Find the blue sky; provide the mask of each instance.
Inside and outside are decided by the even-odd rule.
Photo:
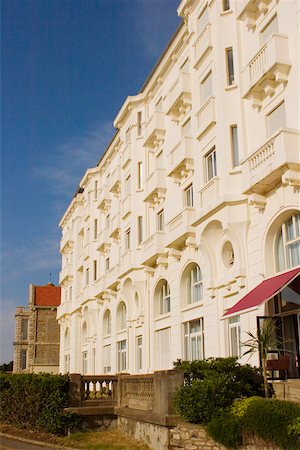
[[[1,189],[1,311],[0,330],[1,336],[0,363],[13,360],[14,314],[16,306],[28,304],[28,283],[47,284],[51,271],[53,283],[57,283],[60,266],[59,244],[60,236],[59,221],[72,197],[82,176],[87,168],[95,166],[114,133],[112,122],[126,97],[137,93],[169,40],[179,24],[176,10],[180,0],[1,0],[2,102]]]

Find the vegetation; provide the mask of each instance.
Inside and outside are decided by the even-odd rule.
[[[195,423],[208,423],[214,417],[223,415],[225,409],[229,408],[236,398],[255,396],[262,396],[264,392],[261,373],[259,369],[246,365],[241,365],[237,362],[237,358],[232,357],[230,358],[214,358],[198,361],[178,361],[174,364],[177,369],[184,371],[184,385],[177,392],[175,399],[175,408],[177,413],[187,421]]]
[[[70,447],[74,447],[78,449],[101,450],[150,450],[147,446],[132,439],[115,430],[110,431],[96,432],[88,432],[71,434],[69,437],[65,437],[62,441],[63,445]]]
[[[221,417],[214,418],[207,426],[208,433],[217,441],[229,448],[237,448],[242,445],[243,437],[247,436],[258,437],[277,446],[283,450],[295,450],[300,449],[300,405],[292,402],[254,397],[247,399],[240,399],[235,402],[231,409]]]
[[[0,372],[12,372],[13,368],[13,361],[8,362],[10,363],[4,363],[0,365]]]
[[[68,377],[64,376],[47,374],[14,374],[0,373],[0,421],[22,428],[36,430],[41,430],[56,434],[65,434],[79,423],[79,417],[73,414],[65,412],[63,409],[69,406],[69,386]]]

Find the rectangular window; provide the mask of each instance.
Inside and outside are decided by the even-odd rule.
[[[124,192],[125,190],[125,196],[129,195],[131,191],[131,177],[129,174],[125,180],[125,187]]]
[[[230,10],[230,0],[222,0],[222,4],[223,10],[224,11]]]
[[[213,93],[212,76],[212,72],[210,71],[206,77],[201,81],[200,88],[200,94],[201,104],[205,103],[212,95]]]
[[[28,319],[22,319],[21,326],[21,339],[23,340],[27,340],[28,338]]]
[[[236,316],[229,319],[229,336],[230,352],[230,356],[234,356],[239,357],[241,356],[241,341],[240,337],[241,333],[240,320],[240,316]]]
[[[162,112],[162,98],[160,98],[157,102],[155,106],[155,111],[158,112]]]
[[[209,11],[208,7],[204,7],[206,8],[203,10],[198,18],[198,30],[199,32],[205,27],[209,20]]]
[[[162,210],[157,213],[157,230],[159,231],[163,231],[164,229],[164,210]]]
[[[105,268],[107,272],[110,268],[110,258],[108,258],[110,257],[106,258],[105,263]]]
[[[263,29],[261,32],[260,36],[261,44],[264,44],[273,34],[278,33],[278,22],[277,15],[275,15],[271,20]]]
[[[125,144],[129,144],[131,141],[131,135],[130,128],[128,128],[125,133]]]
[[[95,282],[97,279],[97,260],[94,260],[93,263],[94,279]]]
[[[160,298],[159,299],[159,303],[160,315],[163,315],[169,313],[171,309],[169,308],[171,307],[170,300],[170,288],[168,283],[166,282],[164,283],[163,283],[159,294]]]
[[[137,136],[141,136],[142,132],[142,113],[143,112],[139,111],[137,113]]]
[[[217,170],[216,153],[216,149],[214,148],[206,155],[205,159],[206,171],[206,180],[207,182],[216,176],[217,176]]]
[[[27,368],[27,350],[21,350],[21,369],[23,370]]]
[[[109,172],[106,176],[106,184],[109,188],[111,181],[111,176]]]
[[[86,271],[86,285],[90,284],[89,283],[89,268],[87,268]]]
[[[105,228],[109,229],[110,227],[110,214],[107,214],[105,217]]]
[[[159,169],[163,169],[163,152],[161,151],[156,157],[156,168]]]
[[[70,371],[70,354],[66,354],[64,360],[65,358],[64,367],[65,365],[64,369],[64,373],[69,373]]]
[[[131,232],[130,228],[125,231],[125,249],[126,251],[130,249],[131,241],[130,243],[130,238]]]
[[[140,160],[137,164],[137,187],[138,189],[142,189],[143,187],[143,164]]]
[[[269,113],[267,117],[268,135],[269,136],[273,135],[274,132],[281,128],[287,127],[286,126],[286,122],[285,105],[283,101],[279,106],[278,106],[270,113]]]
[[[94,200],[97,200],[98,196],[98,180],[95,180],[94,185]]]
[[[231,134],[231,138],[232,158],[232,163],[233,167],[235,167],[239,166],[240,163],[239,158],[238,137],[237,131],[237,127],[236,125],[232,125],[230,128]]]
[[[230,85],[234,84],[234,69],[233,56],[233,52],[232,48],[228,48],[227,50],[226,48],[226,56],[227,74],[227,84]]]
[[[87,351],[83,351],[82,354],[82,374],[87,374],[88,370],[88,353]]]
[[[111,345],[107,345],[103,347],[103,370],[104,374],[110,373],[111,371]]]
[[[138,245],[140,245],[143,240],[143,218],[142,216],[138,216]]]
[[[184,202],[185,206],[192,207],[194,206],[193,191],[193,186],[192,184],[184,190]]]
[[[71,303],[72,299],[72,286],[70,286],[69,291],[69,300]]]
[[[184,324],[184,359],[192,361],[195,360],[199,360],[204,359],[204,335],[203,318],[191,321]]]
[[[142,336],[138,336],[137,339],[137,369],[140,373],[141,372],[143,367],[142,348]]]
[[[97,239],[98,231],[98,219],[94,219],[94,239]]]
[[[118,357],[118,372],[121,372],[126,370],[127,368],[127,360],[126,362],[127,356],[127,342],[126,340],[122,340],[117,343]]]
[[[156,369],[159,370],[169,369],[171,364],[170,343],[170,327],[163,329],[155,332],[155,345],[156,365]]]

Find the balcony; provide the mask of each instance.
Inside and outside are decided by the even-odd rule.
[[[146,139],[144,143],[144,147],[149,147],[153,149],[160,146],[163,142],[166,129],[165,128],[165,116],[163,112],[155,111],[148,121],[146,125]]]
[[[180,183],[181,180],[187,176],[194,167],[193,152],[192,137],[183,137],[181,141],[172,149],[168,156],[167,160],[169,171],[166,175],[173,178],[176,182]]]
[[[206,208],[211,205],[215,203],[216,200],[219,196],[219,177],[215,177],[210,180],[206,184],[199,192],[200,200],[200,208]]]
[[[87,242],[84,244],[83,251],[83,259],[85,260],[89,258],[90,248],[90,244],[91,243]]]
[[[118,197],[120,195],[121,179],[121,172],[119,164],[112,173],[111,178],[111,185],[110,192],[114,195]]]
[[[73,279],[73,268],[72,264],[67,264],[67,265],[63,267],[59,274],[59,284],[61,285],[66,284]]]
[[[93,291],[93,297],[102,297],[103,292],[105,291],[106,281],[106,277],[105,275],[101,275],[94,283]]]
[[[73,248],[74,246],[74,234],[73,230],[67,229],[65,233],[64,232],[61,239],[60,248],[60,253],[65,254],[69,253]]]
[[[278,133],[269,140],[242,163],[243,171],[243,193],[246,194],[252,193],[261,194],[265,193],[281,182],[288,184],[299,184],[300,160],[300,132],[295,130],[281,129]],[[285,176],[282,175],[287,172]]]
[[[109,210],[111,203],[111,197],[110,190],[108,185],[104,185],[100,191],[99,196],[99,202],[98,207],[101,211],[106,212]]]
[[[72,311],[72,303],[71,301],[67,301],[60,304],[57,308],[57,318],[61,318],[66,315],[70,314]]]
[[[256,21],[258,17],[262,14],[267,14],[271,0],[241,0],[238,2],[236,2],[236,10],[237,18],[245,21],[248,29],[254,29],[256,26]]]
[[[197,138],[199,139],[202,134],[212,125],[216,123],[215,108],[215,97],[211,96],[201,107],[197,114],[196,113],[197,133]]]
[[[170,248],[179,249],[185,246],[185,241],[190,237],[195,237],[195,229],[190,225],[194,221],[195,215],[195,209],[190,207],[185,207],[182,212],[178,214],[168,222],[167,227],[166,239],[165,246]]]
[[[273,95],[278,84],[288,82],[288,76],[291,66],[291,62],[289,56],[289,52],[288,37],[284,35],[273,34],[248,64],[243,74],[243,83],[244,91],[243,98],[252,98],[252,106],[259,108],[262,106],[262,102],[268,95]]]
[[[165,240],[165,231],[156,231],[155,233],[143,242],[142,247],[142,264],[149,266],[154,266],[158,257],[166,255]]]
[[[168,96],[167,103],[167,114],[170,115],[172,120],[177,121],[184,117],[187,111],[191,109],[191,78],[190,74],[185,73],[181,73],[179,77],[174,84],[171,89]]]
[[[121,223],[120,212],[118,212],[112,217],[111,222],[111,231],[110,238],[112,238],[113,242],[119,242],[120,238],[120,225]]]
[[[121,209],[121,218],[124,220],[131,212],[131,194],[129,194],[122,200]]]
[[[106,254],[109,250],[111,245],[110,238],[110,229],[106,228],[105,228],[103,229],[102,229],[99,235],[98,242],[99,246],[98,244],[97,250],[101,253]]]
[[[144,201],[152,206],[154,206],[161,203],[165,197],[166,193],[166,169],[155,169],[147,178],[145,184],[146,197],[145,197]]]
[[[117,264],[112,267],[106,272],[105,281],[105,285],[107,289],[112,289],[114,290],[116,286],[119,282],[119,277],[121,269],[120,268],[120,264]]]
[[[212,47],[211,28],[211,24],[207,23],[205,27],[199,33],[193,46],[194,58],[194,65],[193,63],[194,68],[197,67],[200,61],[208,50],[210,50]]]
[[[125,147],[123,151],[122,152],[122,166],[123,170],[131,161],[132,157],[132,146],[131,142],[128,142]]]
[[[122,264],[120,271],[120,275],[122,275],[122,276],[126,274],[132,270],[134,266],[134,263],[132,257],[132,250],[127,250],[122,256],[121,258]]]

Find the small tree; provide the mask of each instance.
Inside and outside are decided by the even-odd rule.
[[[257,329],[256,335],[251,333],[252,332],[247,332],[249,339],[242,344],[249,349],[244,353],[244,355],[256,353],[258,351],[261,357],[263,374],[264,386],[265,397],[268,398],[268,392],[267,369],[267,362],[268,352],[270,349],[278,351],[280,353],[283,349],[283,345],[285,341],[283,338],[277,336],[276,329],[276,325],[274,320],[270,318],[267,318],[264,323],[261,329]]]

